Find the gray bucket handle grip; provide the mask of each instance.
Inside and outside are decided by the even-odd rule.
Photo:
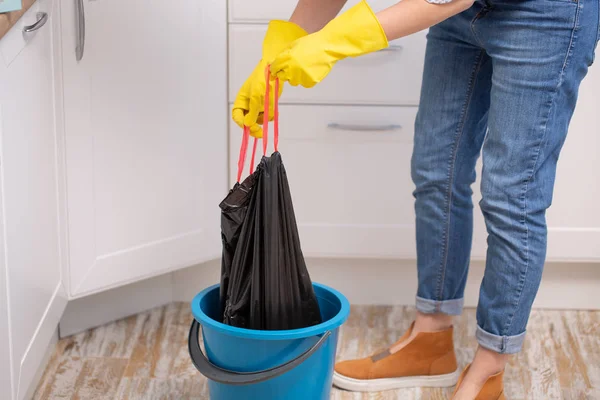
[[[202,351],[198,339],[200,324],[194,319],[191,325],[188,340],[188,348],[193,363],[197,370],[208,379],[219,383],[237,386],[260,383],[277,377],[295,368],[316,352],[325,342],[331,334],[331,331],[325,332],[321,338],[309,349],[298,357],[279,366],[264,370],[255,372],[237,372],[224,369],[212,364],[207,358]]]

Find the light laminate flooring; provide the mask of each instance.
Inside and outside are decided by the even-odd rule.
[[[70,399],[75,400],[157,400],[208,399],[206,380],[196,371],[190,361],[187,348],[187,334],[192,317],[187,303],[173,303],[66,338],[59,341],[35,392],[34,400]],[[531,315],[526,342],[522,353],[512,359],[505,375],[506,394],[509,400],[548,400],[553,399],[576,400],[600,400],[600,311],[557,311],[537,310]],[[342,329],[338,354],[339,360],[368,355],[393,343],[409,326],[414,317],[414,308],[401,306],[353,306],[349,320]],[[351,393],[333,389],[332,400],[437,400],[447,399],[452,389],[410,389],[369,394]],[[457,321],[455,332],[457,354],[461,368],[472,359],[476,346],[474,335],[476,323],[474,310],[468,309]]]

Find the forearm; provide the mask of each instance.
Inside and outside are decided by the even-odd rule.
[[[336,16],[348,0],[299,0],[290,21],[300,26],[309,33],[313,33],[321,29],[331,20],[336,17]]]
[[[428,28],[441,22],[467,9],[473,4],[473,0],[453,0],[452,2],[444,4],[433,4],[429,3],[425,0],[403,0],[397,4],[376,14],[379,21],[384,30],[388,40],[392,40],[412,34]]]

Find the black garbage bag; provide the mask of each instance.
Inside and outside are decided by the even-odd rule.
[[[221,293],[221,305],[223,309],[223,322],[236,327],[265,330],[283,330],[301,328],[321,323],[321,314],[303,256],[286,173],[280,153],[276,152],[270,157],[263,157],[255,172],[241,183],[237,183],[220,205],[222,212],[222,233],[223,247]]]
[[[251,174],[241,183],[236,183],[227,196],[220,204],[221,212],[221,221],[222,253],[221,272],[220,295],[221,309],[220,314],[224,316],[227,295],[231,274],[231,268],[235,252],[250,200],[250,194],[256,178],[256,174]]]

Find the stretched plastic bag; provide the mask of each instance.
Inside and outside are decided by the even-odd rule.
[[[240,184],[249,138],[249,131],[245,128],[238,165],[237,182],[220,205],[222,215],[221,222],[223,249],[220,295],[224,323],[238,327],[263,330],[286,330],[306,327],[321,323],[321,314],[301,249],[299,237],[287,176],[278,147],[278,81],[275,85],[274,130],[274,152],[270,157],[266,156],[268,137],[268,122],[264,123],[263,142],[263,156],[257,168]],[[254,139],[251,168],[253,164],[258,140]],[[268,105],[269,81],[267,76],[266,101]],[[269,121],[268,110],[266,105],[264,121]]]

